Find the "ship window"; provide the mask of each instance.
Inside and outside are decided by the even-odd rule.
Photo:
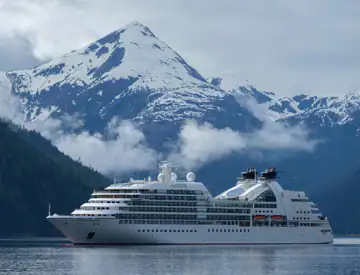
[[[242,229],[240,229],[240,232],[242,232]]]
[[[265,191],[258,196],[255,200],[255,201],[268,202],[276,202],[276,197],[272,190],[267,190]]]

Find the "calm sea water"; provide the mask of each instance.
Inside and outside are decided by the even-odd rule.
[[[111,247],[84,247],[64,246],[62,240],[47,239],[9,240],[0,240],[0,274],[51,274],[55,275],[70,274],[77,274],[81,275],[96,274],[106,275],[117,274],[131,275],[140,274],[157,274],[161,275],[174,274],[215,274],[239,274],[243,275],[252,274],[302,274],[311,275],[360,274],[360,238],[338,238],[333,245],[311,246],[307,245],[289,246],[133,246]]]

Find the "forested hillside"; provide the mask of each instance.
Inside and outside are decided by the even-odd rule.
[[[56,232],[46,219],[49,203],[51,203],[53,211],[57,213],[69,213],[89,198],[93,188],[109,184],[109,181],[100,174],[74,161],[59,151],[46,139],[36,132],[25,130],[7,122],[0,121],[0,236],[19,235],[52,235]]]
[[[360,222],[359,218],[360,216],[359,197],[360,187],[359,183],[360,175],[360,168],[356,172],[349,177],[341,181],[331,182],[325,187],[323,191],[316,194],[314,198],[324,213],[329,219],[335,233],[340,234],[359,234],[360,230]]]

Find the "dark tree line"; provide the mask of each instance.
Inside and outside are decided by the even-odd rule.
[[[63,154],[46,139],[34,131],[28,131],[5,121],[0,121],[0,236],[21,235],[27,235],[38,236],[53,235],[57,233],[47,221],[48,204],[51,203],[52,210],[57,213],[67,214],[71,212],[88,198],[94,188],[107,185],[111,182],[100,174]]]

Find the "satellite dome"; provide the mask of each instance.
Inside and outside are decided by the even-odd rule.
[[[165,175],[163,173],[159,173],[157,179],[158,177],[158,181],[160,182],[164,182],[165,180]]]
[[[196,181],[195,180],[196,176],[195,175],[193,172],[189,172],[186,177],[186,179],[190,182]]]
[[[173,172],[171,174],[171,181],[176,181],[177,179],[177,174]]]

